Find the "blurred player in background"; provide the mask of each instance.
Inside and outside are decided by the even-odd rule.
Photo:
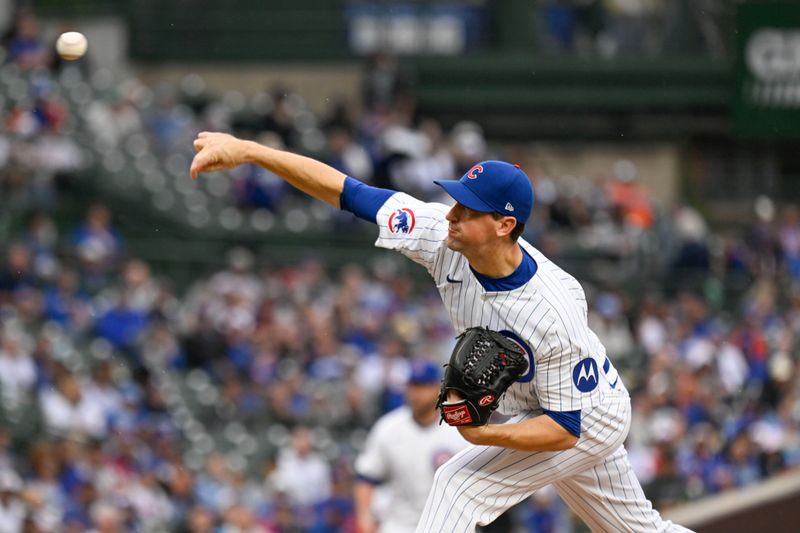
[[[335,207],[340,207],[379,225],[378,247],[396,250],[426,268],[433,277],[457,334],[479,325],[501,333],[520,345],[530,360],[527,373],[507,390],[500,405],[500,412],[514,417],[508,423],[458,427],[463,437],[473,444],[438,469],[416,532],[470,532],[492,522],[506,510],[551,483],[574,512],[595,532],[687,532],[686,528],[664,521],[646,498],[630,464],[623,444],[631,424],[630,395],[596,335],[588,328],[586,298],[580,283],[519,237],[533,207],[533,191],[528,177],[517,166],[499,161],[486,161],[475,165],[459,180],[436,181],[457,202],[451,207],[438,203],[424,203],[402,192],[370,187],[314,159],[272,149],[225,134],[202,132],[193,144],[197,152],[190,169],[193,178],[200,172],[230,169],[243,163],[253,163],[272,171],[300,190]]]
[[[381,417],[371,430],[364,449],[354,465],[358,478],[355,488],[356,513],[359,533],[413,533],[422,511],[436,470],[459,451],[468,445],[453,427],[440,424],[436,404],[442,377],[440,367],[432,362],[419,360],[413,363],[406,394],[406,405],[393,410]]]

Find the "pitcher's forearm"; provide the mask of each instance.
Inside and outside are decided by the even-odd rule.
[[[458,428],[463,437],[472,444],[479,445],[496,446],[532,452],[543,451],[557,451],[572,448],[579,440],[545,414],[534,418],[515,423],[497,424],[489,424],[482,426],[459,426]]]
[[[291,185],[304,192],[337,208],[340,208],[340,195],[343,188],[346,175],[328,165],[310,158],[289,152],[274,149],[264,146],[252,141],[245,141],[246,145],[245,154],[246,162],[256,164],[278,175]]]

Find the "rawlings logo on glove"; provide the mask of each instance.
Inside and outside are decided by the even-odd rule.
[[[437,404],[443,420],[450,425],[482,425],[487,423],[490,416],[498,406],[500,399],[509,386],[523,375],[527,367],[527,358],[519,346],[499,333],[483,327],[473,327],[468,329],[460,336],[447,365]]]

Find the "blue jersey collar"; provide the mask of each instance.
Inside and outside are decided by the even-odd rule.
[[[475,271],[470,265],[470,269],[478,281],[487,292],[497,292],[513,290],[523,285],[533,278],[538,268],[538,266],[535,261],[521,245],[520,248],[523,253],[523,258],[519,266],[508,276],[501,278],[492,278]]]

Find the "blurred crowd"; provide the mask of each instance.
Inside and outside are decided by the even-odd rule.
[[[0,146],[0,204],[30,207],[0,251],[0,531],[352,532],[352,461],[370,425],[380,415],[402,403],[411,357],[447,357],[454,333],[432,286],[405,271],[402,258],[332,269],[318,258],[290,265],[233,247],[214,273],[200,274],[185,293],[130,252],[109,208],[100,201],[86,208],[79,223],[67,228],[57,218],[58,185],[81,175],[84,151],[71,144],[74,122],[67,105],[35,80],[14,89],[18,74],[51,69],[20,27],[16,41],[7,41]],[[656,277],[636,286],[586,278],[589,319],[633,395],[635,416],[627,446],[639,479],[658,508],[749,484],[797,466],[800,461],[800,408],[797,337],[800,327],[800,213],[760,197],[741,227],[713,232],[693,208],[655,206],[631,162],[621,161],[597,179],[552,178],[518,153],[498,154],[519,159],[536,182],[537,209],[525,236],[556,260],[569,257],[564,243],[569,235],[595,258],[644,261]],[[235,91],[218,99],[207,95],[202,78],[190,76],[177,87],[146,88],[138,84],[85,104],[87,128],[98,142],[149,150],[184,174],[192,137],[200,129],[231,130],[269,144],[311,154],[372,184],[402,189],[427,199],[437,199],[431,177],[457,176],[475,161],[495,155],[477,125],[462,122],[447,133],[434,121],[415,116],[410,78],[392,57],[379,54],[369,63],[359,109],[342,99],[323,117],[309,111],[299,95],[278,87],[248,100]],[[241,208],[280,211],[299,199],[276,177],[245,167],[233,175],[230,201]],[[545,490],[513,511],[521,530],[570,532],[565,506]]]
[[[409,279],[387,275],[379,280],[353,265],[334,277],[314,261],[295,267],[256,268],[251,253],[239,248],[229,254],[227,268],[199,281],[181,300],[139,260],[127,257],[105,206],[95,205],[88,210],[85,222],[62,236],[46,214],[35,217],[25,232],[5,250],[0,271],[0,387],[4,419],[0,525],[3,531],[35,531],[137,530],[158,531],[339,531],[348,530],[351,517],[350,488],[354,430],[367,428],[378,415],[402,403],[404,387],[412,346],[451,343],[452,330],[430,295],[416,295]],[[192,441],[202,450],[209,432],[227,429],[234,420],[240,428],[227,436],[232,443],[245,444],[278,432],[270,449],[254,463],[245,460],[257,450],[239,446],[224,450],[215,443],[198,456],[190,455]],[[326,456],[313,450],[323,445]]]
[[[538,3],[537,18],[542,31],[538,32],[539,45],[543,51],[553,54],[575,54],[582,56],[616,57],[667,56],[698,54],[721,57],[731,53],[731,44],[726,37],[733,17],[733,4],[719,0],[546,0]]]
[[[0,41],[3,70],[0,76],[0,189],[4,203],[21,208],[53,208],[57,198],[57,191],[69,186],[86,164],[84,155],[73,137],[77,120],[69,112],[67,103],[53,89],[51,74],[61,69],[61,63],[53,49],[53,45],[42,38],[37,18],[30,12],[22,11]]]
[[[198,130],[229,131],[271,146],[308,154],[370,184],[400,190],[426,200],[447,200],[432,179],[459,176],[478,160],[505,157],[520,162],[536,184],[538,205],[537,218],[528,228],[529,239],[550,224],[579,237],[577,244],[615,257],[638,254],[641,232],[657,224],[657,212],[631,161],[621,161],[587,180],[552,176],[523,150],[502,151],[490,145],[478,124],[463,121],[446,130],[437,120],[419,114],[414,103],[413,77],[392,54],[377,53],[366,63],[361,91],[357,98],[332,97],[328,109],[312,112],[300,94],[280,85],[249,96],[235,90],[214,96],[200,75],[188,75],[177,84],[161,84],[151,89],[135,79],[115,80],[113,73],[101,68],[86,76],[78,66],[57,67],[44,59],[52,56],[43,52],[40,61],[26,60],[27,55],[9,52],[0,77],[6,91],[0,114],[4,127],[0,134],[0,187],[5,203],[15,209],[53,210],[60,193],[80,184],[83,174],[99,171],[106,175],[103,185],[123,183],[126,196],[147,193],[158,208],[191,223],[226,225],[225,214],[240,220],[250,216],[265,219],[299,210],[318,215],[326,226],[332,222],[352,226],[351,216],[323,210],[272,174],[254,166],[242,165],[222,180],[210,180],[190,189],[182,185],[192,152],[192,141]],[[35,19],[22,16],[19,28],[35,27]],[[564,241],[551,239],[548,244],[555,246]],[[13,50],[13,41],[7,41],[7,50]]]

